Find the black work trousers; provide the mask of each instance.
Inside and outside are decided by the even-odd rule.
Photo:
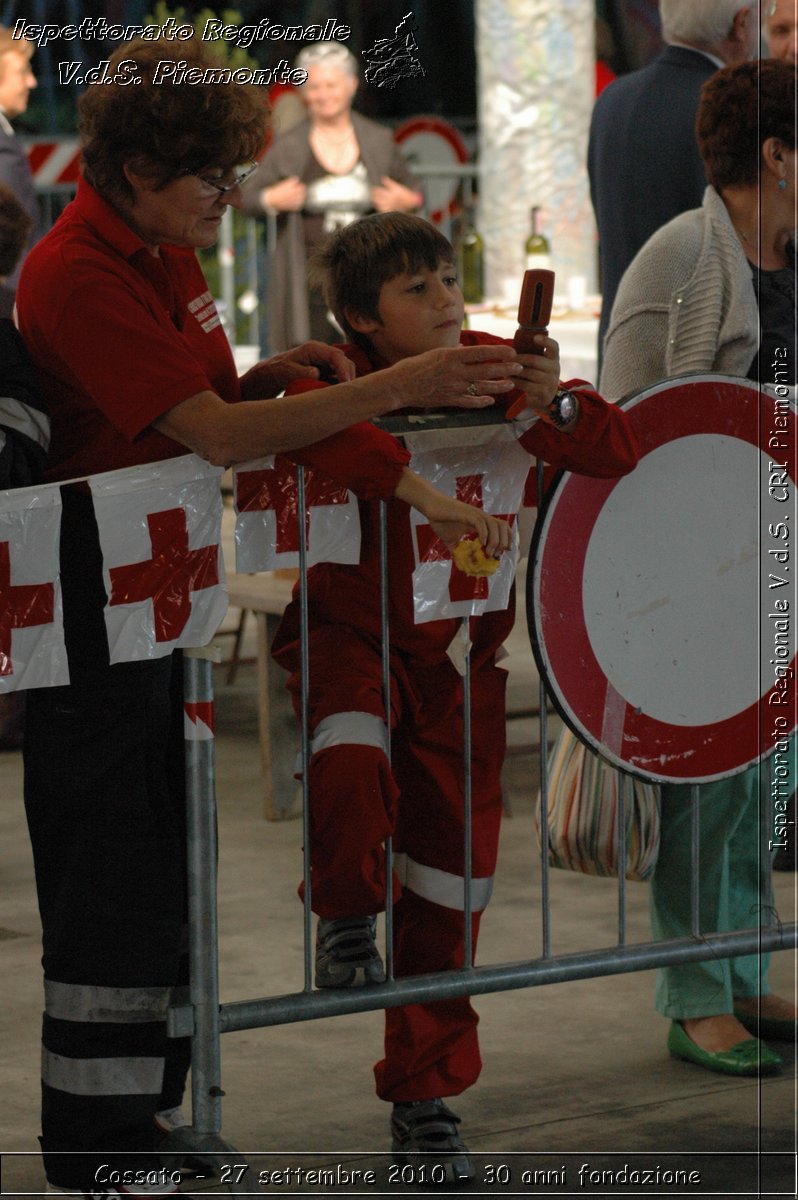
[[[180,1104],[190,1055],[188,1039],[167,1040],[165,1018],[176,987],[187,984],[184,754],[181,658],[179,652],[160,659],[109,665],[102,609],[105,600],[94,519],[88,497],[65,488],[61,546],[64,619],[72,683],[29,692],[25,739],[25,803],[32,843],[42,928],[45,994],[42,1070],[42,1144],[48,1181],[58,1187],[91,1190],[103,1164],[145,1170],[156,1168],[154,1112]]]

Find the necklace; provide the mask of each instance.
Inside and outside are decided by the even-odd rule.
[[[351,125],[349,129],[343,136],[337,138],[329,136],[331,135],[318,127],[313,131],[317,139],[330,146],[342,146],[354,136],[354,129]]]

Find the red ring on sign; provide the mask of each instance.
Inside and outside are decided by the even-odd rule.
[[[632,706],[618,693],[594,654],[583,610],[584,573],[590,539],[600,513],[620,480],[600,480],[563,472],[550,491],[533,540],[527,586],[527,608],[532,643],[539,670],[561,715],[574,732],[612,763],[634,774],[660,781],[687,783],[728,777],[745,769],[772,749],[775,715],[788,719],[783,738],[796,727],[795,676],[791,676],[790,704],[776,707],[766,704],[772,685],[754,703],[730,718],[706,725],[676,725],[661,721]],[[706,434],[743,440],[784,464],[793,488],[796,480],[795,461],[786,452],[769,449],[775,396],[761,392],[755,383],[717,375],[696,375],[656,385],[624,402],[640,444],[641,458],[677,438]],[[791,409],[783,439],[794,457],[796,441],[795,411]],[[607,717],[614,733],[612,746],[606,741]],[[789,614],[791,625],[798,617],[791,605]],[[798,546],[791,554],[798,564]],[[790,534],[795,548],[797,529]],[[796,671],[796,655],[789,666]]]
[[[462,164],[469,160],[468,150],[459,132],[447,122],[435,116],[416,116],[405,121],[394,129],[394,140],[401,146],[413,136],[423,133],[431,133],[443,139],[454,150],[455,160]],[[429,219],[432,223],[439,224],[447,214],[451,217],[458,212],[460,207],[456,198],[457,180],[455,180],[455,194],[450,200],[445,211],[438,208],[429,214]]]

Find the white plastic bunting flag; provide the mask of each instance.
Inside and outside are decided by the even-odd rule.
[[[212,639],[226,613],[227,603],[221,541],[222,500],[219,484],[223,469],[212,466],[193,454],[170,460],[91,476],[90,480],[104,561],[103,570],[108,600],[105,611],[111,663],[164,656],[177,647],[204,646]]]
[[[237,572],[245,573],[299,566],[299,536],[297,466],[282,456],[269,456],[238,465],[234,469],[234,494],[237,517],[235,535]],[[306,519],[305,524],[305,542],[308,566],[323,562],[358,564],[360,557],[360,520],[357,499],[347,488],[313,469],[305,468]]]
[[[60,686],[70,683],[64,638],[59,569],[59,550],[61,503],[59,487],[45,486],[0,491],[0,693],[33,688]]]
[[[514,544],[510,550],[501,555],[499,569],[490,577],[467,576],[455,568],[448,550],[419,512],[410,509],[416,565],[413,575],[414,618],[416,624],[446,618],[469,616],[506,609],[518,562],[517,514],[522,503],[525,483],[530,467],[530,457],[519,444],[511,427],[498,426],[489,432],[480,428],[478,441],[474,440],[472,430],[442,430],[436,434],[404,435],[405,443],[412,454],[409,467],[447,494],[507,520],[514,528]]]

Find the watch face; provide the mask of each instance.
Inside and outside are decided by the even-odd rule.
[[[564,390],[557,393],[550,409],[552,421],[559,426],[563,426],[568,424],[575,417],[577,408],[575,399],[570,392]]]
[[[570,393],[566,392],[560,396],[559,411],[560,419],[563,424],[567,424],[574,418],[576,411],[576,403],[574,398]]]

